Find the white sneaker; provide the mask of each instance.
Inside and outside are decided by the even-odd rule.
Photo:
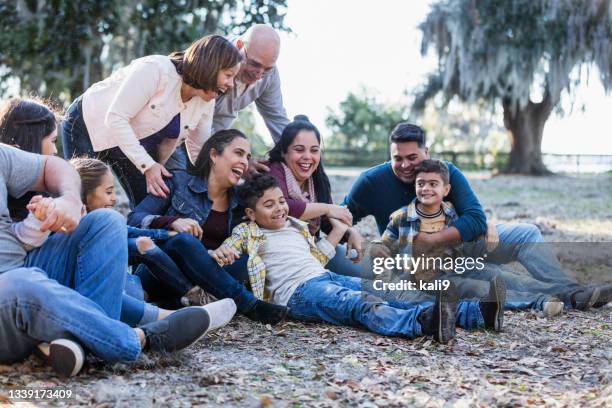
[[[209,303],[201,307],[208,312],[210,319],[210,325],[207,331],[207,333],[218,329],[228,324],[236,313],[237,309],[236,305],[233,299],[229,298],[226,298],[221,300]]]
[[[555,298],[552,299],[543,303],[543,313],[545,317],[552,317],[560,315],[562,313],[564,306],[563,302]]]
[[[50,343],[42,343],[37,346],[36,353],[48,363],[59,376],[66,377],[72,377],[79,373],[83,366],[85,359],[85,353],[82,347],[75,341],[68,339],[56,339]]]

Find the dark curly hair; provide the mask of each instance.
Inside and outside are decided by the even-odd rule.
[[[254,174],[246,179],[244,183],[238,188],[238,198],[245,207],[254,210],[257,202],[268,189],[279,187],[278,181],[274,177],[264,174]]]

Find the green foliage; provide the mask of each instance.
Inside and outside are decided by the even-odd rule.
[[[253,109],[253,105],[247,106],[247,108],[240,110],[235,121],[231,127],[242,131],[248,138],[251,145],[252,157],[263,157],[272,147],[272,141],[266,142],[261,134],[257,131]]]
[[[76,1],[62,0],[0,0],[0,80],[3,85],[0,89],[0,95],[5,96],[12,91],[32,92],[67,103],[84,91],[87,87],[109,75],[115,69],[128,63],[133,59],[150,54],[165,54],[182,49],[201,36],[214,33],[239,34],[252,24],[267,23],[279,29],[286,29],[283,24],[286,0],[83,0]]]
[[[373,151],[387,148],[387,141],[390,130],[399,122],[407,120],[407,110],[405,105],[401,104],[390,106],[377,101],[375,97],[368,95],[368,91],[364,89],[358,94],[350,93],[340,104],[338,113],[330,110],[325,122],[333,133],[326,146],[333,149],[361,149],[365,151]]]
[[[441,90],[448,101],[455,96],[468,101],[485,100],[491,103],[501,100],[514,111],[525,108],[533,95],[548,95],[554,107],[559,101],[561,91],[580,81],[579,76],[572,84],[571,74],[580,64],[596,65],[603,84],[607,91],[612,84],[612,8],[610,0],[442,0],[433,4],[427,17],[420,27],[423,33],[422,53],[426,54],[432,47],[439,59],[438,70],[432,74],[415,103],[415,109],[422,110],[425,106],[425,101]]]

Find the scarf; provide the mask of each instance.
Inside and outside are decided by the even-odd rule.
[[[289,198],[307,203],[316,203],[317,201],[316,194],[314,188],[314,183],[311,176],[306,182],[307,191],[303,192],[298,182],[290,169],[288,168],[286,164],[281,162],[284,172]],[[320,228],[321,216],[308,221],[308,225],[311,235],[315,236],[318,232]]]

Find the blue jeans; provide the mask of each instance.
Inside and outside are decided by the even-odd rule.
[[[80,96],[71,104],[66,112],[65,116],[60,123],[63,152],[64,157],[67,161],[73,157],[84,156],[99,159],[110,165],[127,195],[132,209],[147,195],[146,182],[145,177],[135,165],[124,155],[111,149],[104,150],[99,152],[94,151],[86,125],[83,118],[81,102],[82,98]],[[154,159],[156,156],[156,152],[152,151],[148,152]]]
[[[520,274],[503,275],[508,289],[518,292],[552,296],[556,296],[564,302],[567,307],[571,307],[571,295],[585,288],[567,275],[550,247],[543,239],[539,230],[534,224],[497,224],[496,228],[499,235],[499,245],[494,251],[486,254],[486,262],[499,265],[517,261],[526,269],[531,276]],[[483,241],[475,244],[466,244],[464,248],[466,256],[476,257],[485,255],[485,249]],[[471,271],[464,276],[477,278],[477,271]]]
[[[430,303],[426,301],[412,302],[404,302],[397,300],[385,300],[368,292],[362,291],[369,285],[358,278],[342,276],[329,271],[300,284],[288,301],[287,305],[292,318],[308,322],[324,321],[333,324],[350,326],[365,327],[371,331],[379,334],[392,336],[399,335],[409,338],[414,338],[423,335],[421,326],[417,319],[418,315],[426,308],[432,305],[434,301],[432,295]],[[479,309],[477,302],[461,302],[459,307],[461,316],[457,316],[457,323],[470,328],[484,326],[484,321]]]
[[[93,301],[47,277],[46,273],[37,268],[20,268],[0,274],[0,363],[11,363],[25,359],[39,343],[51,341],[71,335],[96,356],[106,361],[113,362],[121,361],[126,362],[135,361],[141,350],[139,338],[135,331],[126,325],[108,316],[105,310]],[[106,283],[100,280],[100,286],[105,287]]]
[[[53,233],[42,246],[29,252],[25,262],[25,267],[36,267],[44,270],[49,277],[70,288],[99,305],[110,318],[119,319],[121,310],[122,296],[125,285],[127,258],[127,236],[125,220],[118,212],[108,209],[99,209],[88,214],[82,218],[77,228],[71,234]]]
[[[348,276],[357,277],[365,279],[371,279],[373,276],[371,264],[371,260],[365,256],[359,263],[353,263],[350,259],[346,257],[346,246],[340,244],[336,246],[336,253],[334,257],[328,261],[328,263],[324,266],[329,270],[341,275]]]
[[[246,262],[248,258],[244,256],[228,267],[221,267],[211,258],[203,244],[194,236],[187,234],[178,234],[159,246],[170,256],[190,281],[219,299],[232,298],[235,302],[239,311],[245,313],[251,310],[257,302],[257,298],[247,289],[243,283],[248,280]],[[233,276],[240,275],[238,279]]]

